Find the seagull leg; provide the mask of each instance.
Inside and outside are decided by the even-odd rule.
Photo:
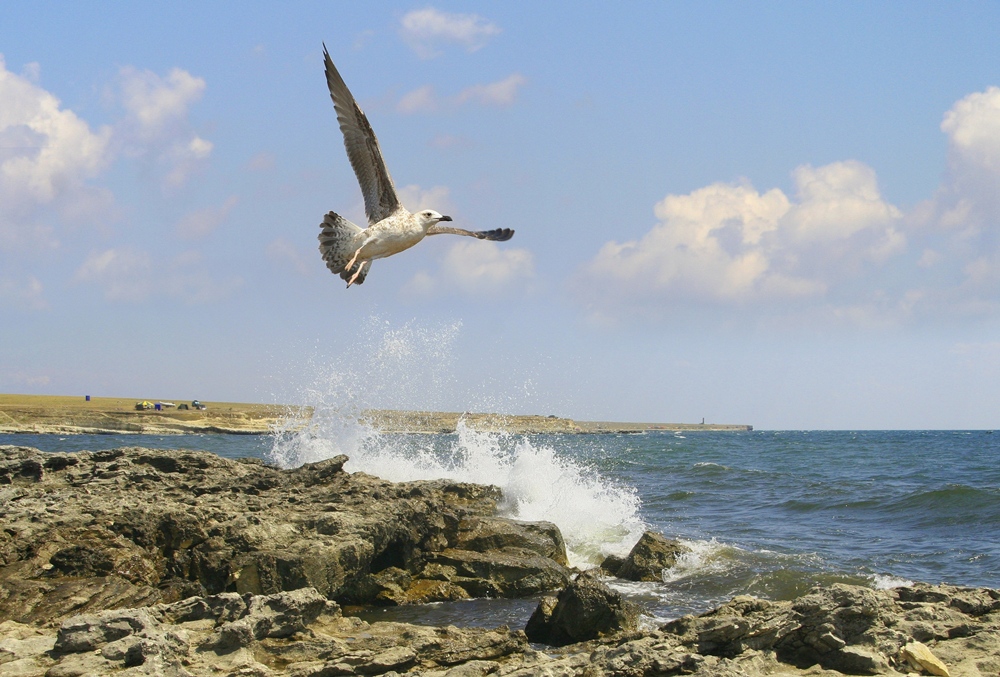
[[[355,253],[344,269],[346,271],[350,271],[359,257],[362,248],[359,248]],[[347,286],[348,289],[356,280],[364,266],[364,262],[362,262],[355,273],[350,279]]]
[[[359,248],[354,254],[352,258],[346,266],[345,270],[349,271],[355,263],[360,253],[362,248]]]
[[[348,288],[354,283],[361,274],[365,266],[368,262],[363,260],[359,265],[357,270],[353,276],[350,279],[347,286]],[[350,269],[350,266],[347,268]]]

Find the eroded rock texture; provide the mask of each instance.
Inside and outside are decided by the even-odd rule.
[[[394,484],[343,469],[344,457],[290,471],[195,452],[130,449],[74,454],[45,454],[28,448],[0,447],[0,673],[5,677],[66,677],[88,675],[331,677],[337,675],[424,675],[436,677],[649,676],[890,675],[917,673],[975,677],[1000,675],[1000,591],[923,584],[886,591],[842,584],[818,589],[789,602],[738,597],[705,615],[682,617],[657,629],[636,627],[636,614],[594,573],[581,574],[571,586],[561,537],[551,524],[516,522],[496,517],[497,489],[443,481]],[[544,640],[564,647],[532,646],[521,630],[437,628],[401,623],[368,623],[342,614],[339,603],[408,603],[489,595],[532,594],[563,587],[558,597],[543,598],[536,623],[548,628]],[[644,556],[655,572],[665,560]]]
[[[225,592],[267,594],[310,587],[329,599],[350,604],[400,604],[490,596],[522,596],[563,587],[569,580],[565,548],[557,527],[548,523],[523,523],[497,517],[498,488],[442,481],[392,483],[360,473],[343,472],[344,456],[290,470],[280,470],[251,459],[228,460],[209,453],[133,448],[66,454],[6,446],[0,452],[0,621],[49,622],[80,612],[125,607],[139,607]]]

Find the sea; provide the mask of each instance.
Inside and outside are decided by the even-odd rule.
[[[97,450],[125,446],[205,450],[228,458],[257,457],[286,468],[344,453],[350,457],[346,471],[362,471],[395,481],[441,478],[498,485],[503,490],[502,514],[519,520],[550,520],[562,530],[573,566],[596,567],[606,555],[625,555],[647,528],[679,540],[691,550],[656,583],[608,582],[646,610],[648,623],[656,623],[709,609],[741,593],[777,600],[803,595],[815,586],[841,582],[877,588],[908,586],[917,581],[1000,588],[1000,432],[984,431],[779,431],[526,435],[477,432],[462,424],[454,434],[386,434],[337,414],[318,411],[312,422],[293,421],[270,435],[0,435],[0,443],[30,446],[47,451]],[[365,618],[443,625],[522,627],[539,601],[533,600],[478,600],[366,611]]]

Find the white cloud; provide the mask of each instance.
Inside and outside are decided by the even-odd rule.
[[[470,52],[476,51],[485,45],[490,38],[500,33],[501,29],[491,22],[474,14],[456,14],[444,12],[430,7],[424,9],[410,11],[402,17],[400,33],[404,40],[421,58],[428,59],[440,54],[439,46],[443,43],[450,43],[460,45]]]
[[[132,157],[144,159],[162,170],[164,188],[173,189],[183,185],[192,173],[204,164],[212,153],[213,144],[193,131],[188,118],[190,107],[201,98],[206,88],[205,80],[175,67],[164,78],[148,70],[140,71],[130,66],[119,71],[121,102],[128,115],[116,130],[125,153]]]
[[[176,226],[176,232],[181,238],[188,239],[202,238],[209,234],[228,218],[230,212],[238,202],[237,196],[231,196],[220,206],[205,208],[193,211],[182,218]]]
[[[519,74],[515,73],[502,80],[484,85],[475,85],[465,89],[457,95],[456,100],[460,104],[471,101],[485,106],[506,107],[512,105],[516,98],[518,89],[527,82],[526,78]]]
[[[657,224],[637,241],[606,243],[575,280],[595,317],[614,318],[633,313],[660,315],[678,305],[724,304],[783,313],[804,313],[867,326],[881,326],[920,317],[963,316],[996,316],[1000,309],[1000,171],[1000,88],[990,87],[962,98],[942,117],[941,129],[950,143],[947,175],[934,196],[905,213],[882,198],[874,169],[853,160],[815,168],[807,165],[793,171],[796,193],[790,198],[777,189],[761,193],[746,185],[714,184],[685,195],[670,195],[656,205]]]
[[[134,117],[143,133],[150,135],[158,134],[168,125],[180,123],[184,120],[191,105],[202,97],[206,87],[206,80],[194,76],[179,68],[174,68],[163,78],[149,70],[140,71],[131,67],[125,67],[120,72],[123,106]]]
[[[798,200],[789,216],[796,239],[826,244],[846,240],[860,231],[898,220],[902,214],[898,209],[883,200],[878,187],[875,171],[862,163],[855,161],[833,163],[819,168],[814,168],[808,165],[797,168],[793,173],[797,189]]]
[[[58,98],[36,84],[40,69],[38,64],[27,64],[24,77],[9,71],[0,55],[0,182],[0,251],[47,251],[60,246],[59,227],[86,222],[105,230],[121,216],[111,190],[90,183],[103,175],[122,152],[131,157],[142,158],[162,170],[162,181],[167,188],[182,185],[190,174],[204,164],[213,151],[212,143],[190,130],[187,119],[188,108],[203,95],[205,81],[175,67],[164,79],[149,71],[124,68],[119,77],[121,102],[127,114],[118,124],[94,130],[74,112],[63,107]]]
[[[424,189],[414,183],[396,190],[402,203],[409,211],[414,212],[424,209],[433,209],[442,214],[451,214],[455,210],[450,198],[450,189],[446,186],[435,186],[428,189]]]
[[[1000,88],[992,86],[983,91],[970,94],[959,101],[946,113],[941,124],[941,130],[948,135],[951,149],[956,161],[993,173],[1000,173]]]
[[[906,242],[898,228],[901,212],[881,198],[873,170],[858,162],[841,162],[817,168],[802,166],[793,173],[797,189],[794,201],[777,188],[761,193],[748,184],[714,184],[685,195],[669,195],[654,207],[659,222],[639,240],[606,243],[577,279],[586,298],[598,305],[605,304],[602,313],[614,313],[614,309],[640,305],[645,313],[690,303],[752,304],[821,297],[868,266],[884,261],[900,251]]]
[[[533,256],[527,249],[503,249],[494,242],[463,238],[450,247],[445,256],[438,275],[434,276],[422,271],[417,273],[407,285],[407,292],[416,295],[427,295],[439,292],[459,293],[469,295],[485,294],[494,295],[526,287],[535,276]]]
[[[509,107],[516,101],[519,89],[527,83],[527,79],[517,72],[503,79],[492,83],[474,85],[461,90],[458,94],[448,97],[439,96],[431,85],[425,85],[403,95],[397,105],[397,110],[404,114],[422,113],[454,109],[470,103],[488,107]]]
[[[28,79],[8,71],[0,54],[0,145],[3,149],[0,160],[0,249],[49,249],[58,245],[53,228],[43,221],[45,209],[51,207],[64,212],[70,219],[88,214],[87,203],[107,201],[107,192],[87,184],[108,166],[112,158],[109,143],[112,133],[108,126],[95,132],[71,110],[62,108],[57,98]]]
[[[420,112],[429,112],[439,109],[440,103],[431,85],[425,85],[402,96],[397,105],[397,110],[402,113],[409,114]]]

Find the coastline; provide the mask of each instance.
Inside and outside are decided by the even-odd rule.
[[[270,433],[280,428],[290,419],[309,420],[313,411],[310,407],[204,401],[205,410],[180,410],[174,407],[160,409],[136,410],[136,402],[156,403],[162,400],[143,398],[74,397],[33,395],[0,394],[0,433],[68,434],[155,434],[159,435],[205,433],[258,435]],[[549,415],[507,415],[491,413],[365,410],[358,417],[383,433],[454,433],[460,422],[477,431],[522,434],[639,433],[649,431],[682,432],[740,432],[753,430],[753,425],[737,424],[645,423],[631,422],[583,421]],[[179,405],[181,400],[166,400]]]
[[[917,583],[885,590],[833,582],[786,601],[740,595],[703,614],[682,616],[657,627],[633,625],[610,583],[625,574],[623,566],[588,575],[568,567],[561,532],[552,522],[524,522],[499,516],[497,487],[438,480],[394,482],[343,470],[346,455],[284,471],[251,459],[231,460],[200,451],[132,448],[63,454],[0,446],[0,554],[0,673],[28,677],[50,677],[91,674],[328,677],[336,675],[424,675],[428,677],[653,675],[831,677],[861,674],[995,675],[1000,669],[1000,590]],[[352,604],[399,605],[488,597],[531,598],[561,588],[557,597],[544,596],[525,627],[446,627],[362,619],[348,614]],[[624,562],[667,569],[676,562],[656,559],[656,547],[640,548],[643,537]],[[572,631],[568,637],[537,640],[532,624]],[[622,623],[604,623],[612,611]]]

